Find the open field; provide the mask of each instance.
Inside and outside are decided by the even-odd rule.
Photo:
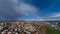
[[[60,31],[58,30],[48,28],[46,31],[46,34],[60,34]]]

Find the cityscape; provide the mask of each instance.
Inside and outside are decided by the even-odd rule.
[[[49,28],[57,30],[60,30],[60,23],[58,22],[55,23],[54,21],[54,23],[49,21],[48,22],[40,21],[41,22],[36,21],[30,22],[32,21],[23,21],[19,22],[1,22],[0,25],[0,34],[47,34],[48,27]],[[52,23],[53,23],[53,24],[52,25]]]

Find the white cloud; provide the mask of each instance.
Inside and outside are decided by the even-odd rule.
[[[28,15],[29,14],[33,14],[37,13],[38,9],[38,8],[32,5],[22,2],[22,4],[21,2],[19,6],[16,6],[16,12],[19,14]]]
[[[60,12],[58,13],[57,13],[51,17],[60,17]]]
[[[10,21],[13,17],[13,21],[14,20],[18,18],[18,16],[31,14],[33,15],[33,14],[37,13],[38,9],[38,8],[30,4],[28,4],[21,0],[22,1],[14,0],[0,0],[0,16],[4,16],[2,17],[5,21],[4,17],[5,18],[8,20],[10,19]],[[14,19],[14,17],[15,17],[15,18]]]
[[[10,0],[10,1],[12,4],[16,13],[23,15],[33,14],[38,13],[36,12],[40,10],[37,8],[37,7],[27,3],[24,2],[29,0]]]
[[[1,16],[1,14],[4,16],[4,15],[6,15],[6,17],[2,17],[2,18],[0,18],[0,19],[2,19],[2,20],[6,20],[6,17],[8,17],[8,19],[7,20],[11,19],[10,20],[14,20],[17,19],[17,20],[20,20],[19,18],[27,16],[28,18],[27,19],[21,19],[21,20],[26,20],[26,21],[43,21],[44,19],[41,17],[40,16],[37,16],[37,11],[39,11],[39,8],[36,7],[36,6],[33,6],[33,5],[26,3],[22,1],[22,2],[21,1],[19,3],[18,0],[5,0],[5,1],[4,0],[0,1],[0,3],[3,3],[3,4],[0,4],[1,6],[0,6],[0,16]],[[22,15],[21,17],[18,18],[16,17],[16,18],[14,18],[16,15],[17,12],[19,15]],[[32,17],[31,15],[33,15],[33,18],[31,18],[31,19],[28,17],[28,15],[30,15],[30,17]],[[1,13],[1,10],[3,13]],[[11,16],[14,16],[14,17],[11,17]],[[18,6],[17,4],[19,4]],[[5,3],[5,2],[7,2]],[[8,8],[6,9],[6,8]],[[30,15],[30,14],[32,14]],[[36,15],[34,16],[34,15]],[[14,12],[13,12],[14,11]],[[5,18],[5,19],[4,19]]]
[[[60,19],[60,12],[55,12],[57,13],[53,13],[46,18],[45,20],[55,21],[59,21]]]
[[[43,21],[43,19],[40,16],[39,17],[37,17],[37,13],[40,10],[36,7],[30,4],[24,2],[20,2],[19,6],[15,6],[16,13],[21,14],[21,15],[24,15],[18,18],[17,20],[25,20],[25,21]],[[25,17],[26,19],[24,19]],[[26,16],[27,16],[27,19]],[[34,15],[36,15],[34,16]],[[21,18],[21,17],[23,17]],[[30,16],[29,15],[30,15]],[[33,15],[33,16],[32,16]],[[32,17],[32,18],[31,18]]]
[[[60,12],[55,12],[57,13],[52,13],[49,17],[49,18],[56,17],[60,17]]]

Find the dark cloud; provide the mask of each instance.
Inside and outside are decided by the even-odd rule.
[[[15,20],[19,17],[22,15],[19,15],[19,14],[15,12],[14,5],[15,5],[12,1],[8,0],[0,0],[0,21],[5,21],[9,20],[7,21]]]
[[[15,21],[19,18],[24,15],[31,14],[35,14],[37,10],[38,12],[38,10],[35,6],[28,4],[24,2],[26,0],[21,1],[23,0],[17,1],[19,0],[0,0],[0,18],[1,16],[0,21]]]

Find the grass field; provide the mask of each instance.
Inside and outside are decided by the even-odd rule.
[[[60,31],[58,30],[47,28],[46,33],[47,34],[60,34]]]

